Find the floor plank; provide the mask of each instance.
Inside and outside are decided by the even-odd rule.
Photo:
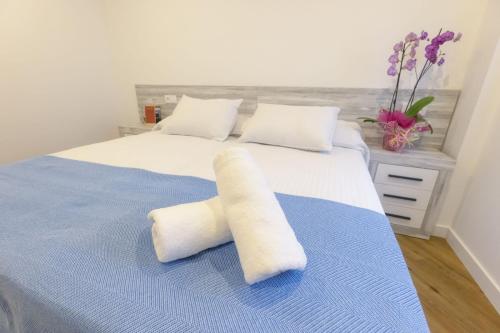
[[[445,240],[433,237],[429,241],[402,235],[396,235],[404,255],[423,306],[432,333],[449,332],[500,332],[500,316],[493,307]]]

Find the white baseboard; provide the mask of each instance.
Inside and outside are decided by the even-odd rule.
[[[448,243],[465,266],[486,296],[496,309],[499,314],[500,312],[500,288],[466,245],[460,237],[456,234],[452,228],[449,228],[447,239]]]
[[[432,236],[434,236],[442,238],[447,238],[449,233],[450,228],[449,226],[441,225],[436,225],[433,232],[432,231]]]

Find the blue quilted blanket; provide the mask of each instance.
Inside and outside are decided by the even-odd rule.
[[[112,167],[46,156],[0,168],[0,332],[428,332],[426,320],[400,250],[385,216],[371,211],[329,201],[281,194],[277,196],[308,257],[306,272],[291,271],[252,286],[245,284],[234,244],[230,243],[170,264],[161,264],[156,260],[150,236],[151,222],[145,218],[150,209],[208,198],[216,194],[215,183],[198,178],[158,174],[142,170]]]

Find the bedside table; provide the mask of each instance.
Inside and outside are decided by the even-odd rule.
[[[426,239],[433,233],[436,225],[440,207],[442,190],[449,179],[455,165],[455,160],[441,151],[435,150],[408,150],[401,153],[397,153],[384,150],[379,146],[370,146],[371,158],[369,169],[384,210],[390,221],[395,232]]]
[[[134,126],[119,126],[119,133],[120,137],[130,136],[131,135],[135,135],[151,131],[155,124],[148,124],[145,123]]]

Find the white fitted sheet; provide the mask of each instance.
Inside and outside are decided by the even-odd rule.
[[[139,135],[131,136],[100,143],[79,147],[53,154],[58,157],[122,167],[138,168],[160,173],[193,176],[215,181],[212,165],[213,158],[217,152],[232,145],[238,145],[249,150],[263,170],[273,190],[277,192],[331,200],[384,213],[361,152],[353,149],[334,147],[330,153],[310,152],[288,148],[249,143],[238,143],[234,137],[224,142],[195,137],[171,135],[166,135],[159,132],[151,132]]]

